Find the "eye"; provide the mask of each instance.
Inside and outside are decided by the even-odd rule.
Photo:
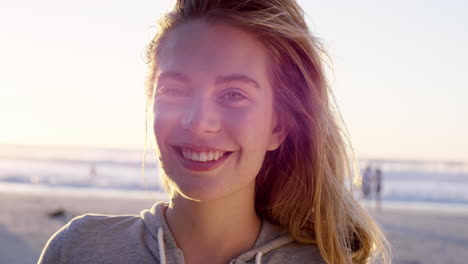
[[[173,88],[169,88],[171,89],[164,89],[166,90],[162,92],[165,94],[171,96],[181,96],[185,95],[185,92],[181,89]]]
[[[241,93],[237,91],[230,91],[225,93],[220,97],[224,100],[226,100],[232,102],[237,102],[246,99],[246,96],[245,96]]]
[[[158,88],[157,95],[160,95],[174,97],[179,97],[186,96],[188,95],[188,91],[187,93],[186,89],[175,87],[163,87],[165,86]]]

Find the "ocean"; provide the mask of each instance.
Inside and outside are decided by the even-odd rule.
[[[159,193],[163,192],[159,178],[156,158],[153,151],[147,150],[144,173],[142,167],[143,149],[117,149],[95,148],[23,146],[13,145],[0,145],[0,190],[17,191],[63,192],[80,195],[93,193],[94,194],[117,193],[125,195],[150,195],[155,192]],[[360,166],[362,170],[369,164],[374,168],[380,168],[382,172],[382,204],[398,204],[402,206],[462,207],[468,209],[468,162],[440,161],[373,159],[359,159]],[[360,198],[364,203],[370,203],[372,196],[366,199]]]

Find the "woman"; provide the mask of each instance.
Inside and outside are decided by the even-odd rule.
[[[344,135],[334,111],[323,68],[323,51],[317,40],[311,36],[303,17],[303,12],[294,0],[177,0],[174,10],[160,20],[161,29],[148,47],[149,70],[147,90],[158,156],[162,170],[163,183],[170,197],[169,203],[158,203],[150,210],[143,211],[140,216],[107,216],[87,215],[74,219],[51,238],[40,259],[39,263],[82,263],[86,262],[131,263],[367,263],[375,261],[389,263],[385,238],[372,220],[354,199],[346,184],[350,172]]]

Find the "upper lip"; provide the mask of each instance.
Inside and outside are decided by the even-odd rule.
[[[216,151],[225,152],[229,152],[215,147],[207,146],[202,146],[186,143],[181,143],[183,144],[177,144],[172,146],[177,147],[185,148],[198,152],[207,152],[212,151],[212,152]]]

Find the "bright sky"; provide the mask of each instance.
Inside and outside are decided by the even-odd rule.
[[[0,143],[55,145],[83,145],[87,146],[144,147],[144,119],[145,97],[143,87],[146,66],[143,59],[145,46],[154,32],[154,20],[169,5],[163,0],[142,1],[106,0],[46,0],[40,1],[24,0],[1,3],[0,15]],[[468,2],[460,0],[437,1],[407,0],[381,1],[317,1],[304,0],[300,2],[308,15],[312,31],[323,40],[333,61],[334,74],[330,76],[342,114],[349,130],[354,147],[360,157],[460,160],[468,161],[468,103],[464,102],[468,97]]]

